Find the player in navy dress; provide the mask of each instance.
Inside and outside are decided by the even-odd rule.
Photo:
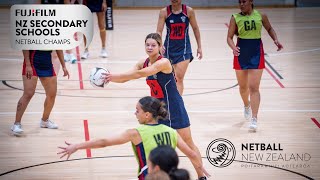
[[[100,57],[105,58],[109,57],[106,49],[106,29],[105,14],[107,9],[107,5],[106,0],[83,0],[83,4],[87,6],[90,9],[92,13],[96,13],[97,16],[99,29],[101,42],[101,48]],[[87,59],[89,56],[89,51],[87,47],[81,57],[81,59]],[[86,47],[86,38],[84,38],[84,44]]]
[[[192,51],[190,42],[189,33],[189,23],[192,27],[198,46],[197,51],[197,55],[198,59],[202,59],[202,52],[200,34],[199,28],[197,23],[194,10],[190,7],[186,6],[185,4],[181,4],[181,0],[171,0],[171,5],[168,6],[160,10],[159,18],[157,27],[157,31],[162,37],[163,28],[166,23],[167,34],[165,40],[164,47],[165,49],[164,56],[170,60],[174,67],[177,81],[177,86],[178,90],[181,95],[183,94],[184,85],[183,82],[185,74],[189,64],[193,59]]]
[[[122,83],[126,82],[130,80],[146,77],[146,81],[150,88],[151,96],[160,99],[166,103],[166,107],[168,111],[168,116],[166,121],[159,121],[159,123],[165,124],[177,130],[177,131],[185,142],[186,142],[191,149],[198,153],[199,157],[201,157],[200,153],[193,141],[191,134],[189,118],[185,108],[183,100],[177,89],[173,68],[170,62],[167,58],[163,58],[160,53],[162,43],[161,36],[157,33],[151,33],[146,37],[145,42],[145,50],[149,57],[147,59],[143,59],[138,62],[134,68],[134,70],[119,74],[105,74],[105,82],[113,82]],[[204,174],[198,173],[199,178]]]

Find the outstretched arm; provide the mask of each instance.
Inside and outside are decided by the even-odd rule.
[[[170,69],[172,68],[169,60],[165,59],[161,60],[159,60],[152,64],[152,65],[145,68],[142,68],[144,61],[140,61],[135,67],[134,69],[124,73],[118,74],[111,74],[113,73],[107,74],[103,74],[107,76],[105,76],[105,82],[110,82],[108,81],[119,83],[123,83],[129,81],[129,80],[138,79],[142,77],[146,77],[152,75],[153,75],[161,71],[164,72],[171,72]]]
[[[203,56],[202,51],[201,42],[200,31],[197,23],[195,14],[194,10],[190,7],[188,7],[188,14],[190,22],[191,25],[195,36],[198,47],[197,50],[197,56],[199,60],[201,60]]]
[[[193,165],[199,177],[205,176],[210,177],[210,175],[204,168],[201,159],[202,158],[188,146],[180,136],[178,133],[178,136],[177,147],[189,158]]]
[[[63,149],[61,151],[56,154],[62,154],[62,156],[60,158],[67,156],[67,160],[68,160],[70,156],[78,150],[82,149],[97,148],[102,148],[107,146],[111,146],[115,145],[124,144],[130,141],[133,141],[136,136],[139,133],[134,129],[129,129],[117,136],[111,137],[109,138],[99,139],[88,141],[76,144],[72,144],[67,142],[64,143],[68,146],[64,147],[61,146],[57,148]]]
[[[270,36],[273,40],[275,44],[278,48],[277,51],[279,51],[284,48],[283,47],[282,45],[278,40],[276,33],[272,27],[268,19],[267,15],[263,14],[261,14],[262,16],[262,22],[264,27]]]
[[[234,43],[233,38],[236,32],[236,23],[234,17],[232,16],[230,20],[228,31],[227,40],[227,42],[230,48],[232,49],[233,53],[235,56],[239,56],[240,52],[239,46],[238,48]]]

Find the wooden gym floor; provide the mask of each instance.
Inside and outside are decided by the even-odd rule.
[[[263,39],[267,62],[261,83],[261,105],[259,113],[258,130],[255,134],[248,131],[248,123],[243,117],[243,109],[232,64],[232,53],[226,43],[227,27],[232,13],[240,11],[237,9],[197,9],[196,14],[201,33],[204,58],[200,61],[196,59],[191,63],[186,75],[184,101],[191,120],[193,137],[201,152],[204,164],[214,179],[302,179],[309,178],[320,179],[320,112],[320,78],[319,74],[320,62],[320,22],[319,17],[320,8],[269,8],[260,10],[266,13],[285,48],[278,53],[274,44],[264,30]],[[100,41],[96,19],[94,39],[90,47],[90,59],[73,64],[67,64],[71,76],[70,81],[62,77],[61,70],[58,76],[58,93],[51,119],[59,125],[59,130],[40,129],[39,123],[42,113],[45,94],[39,81],[36,92],[25,113],[22,122],[25,135],[19,138],[11,135],[10,128],[15,119],[15,110],[23,88],[21,79],[22,53],[11,48],[9,38],[9,9],[0,9],[0,78],[2,82],[0,86],[0,179],[135,179],[137,166],[130,144],[78,152],[71,157],[74,161],[60,161],[57,146],[62,145],[65,140],[72,143],[85,141],[85,134],[91,139],[109,136],[139,125],[134,115],[136,101],[142,97],[150,94],[144,79],[137,80],[122,84],[111,83],[103,89],[93,89],[88,80],[90,69],[99,66],[107,68],[112,72],[124,72],[133,66],[136,61],[147,56],[144,51],[144,39],[147,34],[155,31],[159,10],[114,10],[114,31],[107,31],[107,49],[110,57],[106,59],[99,58]],[[206,151],[209,143],[218,138],[224,138],[233,143],[236,151],[235,161],[228,167],[218,168],[210,164],[206,157]],[[241,149],[248,143],[274,144],[283,151],[272,150],[266,151]],[[192,179],[196,179],[195,172],[187,158],[181,157],[180,167],[186,168],[192,173]],[[194,56],[196,51],[196,45],[192,29],[190,34]],[[80,46],[80,55],[84,52]],[[273,167],[262,166],[267,164]]]

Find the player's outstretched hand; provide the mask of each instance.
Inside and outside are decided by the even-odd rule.
[[[60,145],[58,148],[63,150],[57,153],[58,154],[62,154],[62,157],[61,155],[60,159],[66,156],[67,156],[67,161],[71,155],[72,154],[77,151],[76,145],[75,144],[71,144],[65,141],[65,144],[68,146],[64,147],[60,147]]]

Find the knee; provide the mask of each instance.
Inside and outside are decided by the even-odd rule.
[[[35,91],[33,90],[25,90],[23,95],[24,97],[25,98],[29,100],[32,98],[35,93]]]
[[[183,138],[183,139],[186,143],[191,149],[194,149],[195,146],[196,148],[196,146],[193,141],[192,137],[187,137]]]
[[[255,93],[259,93],[259,87],[254,86],[250,86],[249,89],[251,94]]]
[[[176,73],[175,76],[176,80],[178,83],[182,83],[182,82],[184,78],[184,76],[178,73]]]
[[[249,90],[248,86],[244,86],[243,84],[243,86],[239,85],[239,88],[240,92],[245,92]]]
[[[100,32],[105,32],[105,23],[103,22],[98,22],[98,26],[100,30]]]
[[[49,100],[54,101],[56,97],[56,93],[48,93],[47,95],[46,93],[46,98]]]

